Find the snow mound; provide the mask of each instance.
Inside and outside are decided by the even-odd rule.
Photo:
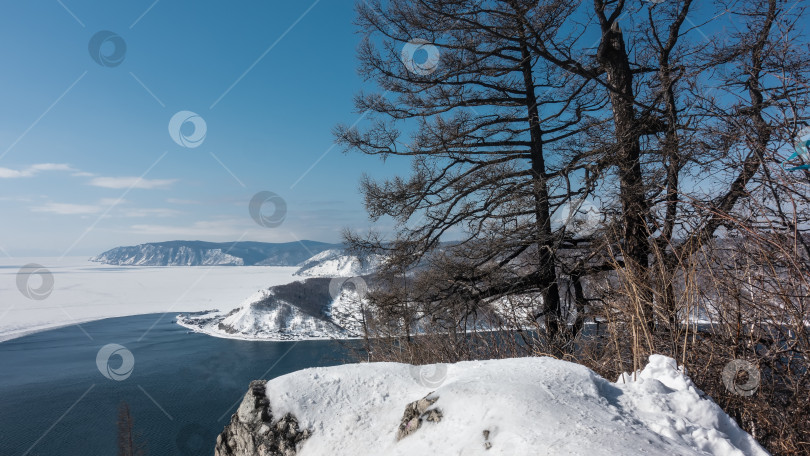
[[[626,395],[626,402],[647,425],[657,433],[668,438],[715,455],[766,454],[750,435],[740,429],[737,424],[715,403],[699,390],[682,370],[677,367],[675,360],[661,355],[651,355],[647,366],[636,375],[622,374],[617,383],[626,382],[623,389],[631,394]]]
[[[330,455],[521,455],[602,455],[633,454],[656,455],[768,455],[765,451],[709,398],[702,394],[669,357],[652,356],[647,367],[633,377],[626,375],[613,384],[583,366],[546,357],[464,362],[419,367],[393,363],[358,364],[303,370],[268,381],[266,390],[273,416],[293,413],[302,427],[313,433],[300,447],[299,456]],[[396,436],[406,405],[430,394],[437,400],[431,407],[441,410],[442,419],[438,423],[426,421],[414,432],[398,442]]]

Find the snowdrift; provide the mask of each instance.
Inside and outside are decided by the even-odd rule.
[[[253,416],[270,417],[252,425],[254,429],[279,429],[297,419],[295,438],[288,439],[301,456],[344,455],[568,455],[768,455],[759,444],[695,386],[671,358],[653,354],[645,368],[633,376],[625,375],[616,382],[607,381],[583,366],[546,357],[464,362],[446,365],[414,366],[392,363],[369,363],[303,370],[268,381],[260,390],[262,401],[247,397],[218,440],[217,455],[240,455],[238,442],[245,436],[244,425]],[[265,404],[262,413],[250,409],[259,401]],[[267,441],[249,443],[259,445],[273,445]]]

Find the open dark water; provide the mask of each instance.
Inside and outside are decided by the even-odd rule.
[[[258,342],[221,339],[190,332],[174,323],[174,315],[166,315],[142,338],[161,315],[143,315],[103,320],[81,325],[87,334],[74,325],[0,343],[0,456],[75,456],[116,456],[117,416],[118,406],[123,401],[128,402],[135,424],[135,430],[140,436],[149,456],[212,456],[216,436],[229,421],[251,380],[273,378],[302,368],[340,364],[348,361],[347,348],[336,341]],[[121,380],[107,379],[97,367],[96,358],[100,348],[108,344],[120,344],[132,353],[134,366],[128,378]],[[114,354],[108,364],[113,370],[120,369],[124,358]]]

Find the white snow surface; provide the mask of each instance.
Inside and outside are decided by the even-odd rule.
[[[257,289],[293,282],[296,267],[258,266],[243,267],[215,266],[128,267],[95,263],[83,258],[70,257],[62,258],[24,258],[0,259],[0,342],[36,332],[105,318],[164,312],[195,312],[213,309],[229,310],[251,292]],[[21,267],[30,263],[36,263],[46,267],[53,275],[53,290],[44,300],[28,299],[17,287],[17,274]],[[31,275],[31,288],[37,289],[42,283],[38,276]]]
[[[228,313],[217,311],[204,313],[197,315],[180,315],[177,319],[178,324],[194,331],[216,337],[247,340],[306,340],[344,338],[346,334],[342,329],[322,319],[307,314],[295,306],[285,301],[270,303],[261,303],[264,299],[271,295],[271,290],[259,290],[246,299],[241,305]]]
[[[290,303],[284,301],[272,304],[262,304],[263,300],[272,294],[272,290],[259,290],[247,298],[236,308],[230,312],[217,311],[178,315],[177,324],[194,331],[216,337],[247,340],[298,340],[343,339],[358,337],[362,332],[361,299],[355,290],[344,287],[331,303],[326,315],[331,321],[309,315]]]
[[[331,302],[328,313],[333,322],[347,331],[344,337],[358,337],[363,334],[363,310],[365,298],[361,297],[354,289],[342,288],[338,294]]]
[[[302,370],[270,380],[267,385],[267,394],[274,417],[292,412],[302,426],[314,432],[300,447],[299,456],[346,455],[479,455],[483,456],[556,455],[610,456],[619,455],[768,455],[765,451],[709,398],[700,392],[671,358],[653,354],[645,368],[634,377],[629,375],[612,384],[584,366],[547,357],[465,362],[418,367],[394,363],[368,363]],[[444,416],[439,423],[423,422],[421,428],[397,442],[396,435],[406,405],[430,394],[439,399],[431,408],[439,408]]]
[[[369,258],[364,264],[357,256],[347,255],[341,250],[337,249],[330,249],[319,253],[302,263],[300,268],[294,275],[309,277],[348,277],[359,276],[371,273],[379,265],[381,258],[376,256]]]

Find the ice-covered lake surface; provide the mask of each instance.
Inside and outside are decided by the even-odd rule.
[[[229,310],[238,306],[245,298],[258,290],[296,280],[293,274],[297,267],[256,266],[124,267],[91,262],[85,257],[62,258],[4,258],[0,262],[0,342],[44,330],[106,318],[166,312],[175,313],[217,309]],[[38,273],[19,275],[21,268],[32,263],[44,266],[51,275],[53,286],[48,288],[48,278]]]

